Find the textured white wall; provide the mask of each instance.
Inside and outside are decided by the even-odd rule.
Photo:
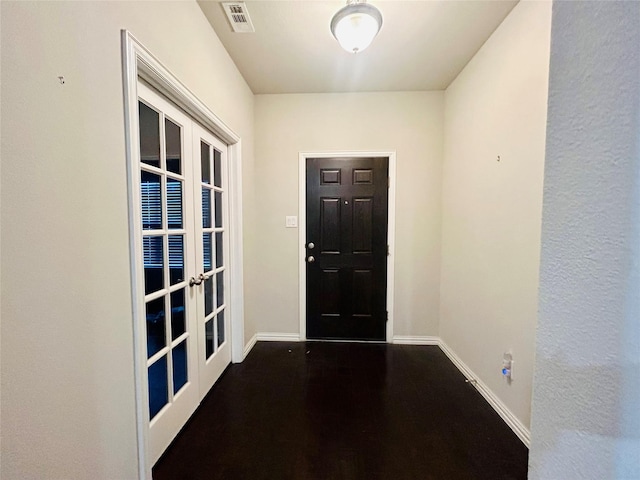
[[[547,87],[551,14],[551,2],[520,2],[446,91],[445,102],[445,158],[443,170],[443,218],[440,335],[447,344],[514,414],[525,427],[529,427],[534,354],[544,159]],[[502,357],[507,349],[513,353],[515,379],[510,385],[501,377]]]
[[[552,33],[540,279],[540,295],[535,372],[529,478],[551,480],[640,479],[640,2],[627,2],[558,2],[554,4]]]
[[[253,115],[253,96],[195,2],[2,2],[1,28],[2,180],[1,190],[2,258],[2,348],[2,444],[0,477],[4,479],[132,479],[137,477],[126,179],[120,29],[127,28],[243,139],[246,180],[251,187]],[[66,85],[59,84],[58,75],[65,75]]]
[[[256,318],[258,332],[299,332],[298,288],[298,230],[284,227],[285,215],[298,215],[298,152],[303,151],[329,151],[370,150],[397,151],[396,258],[395,283],[395,335],[438,335],[438,317],[440,257],[440,218],[443,92],[403,92],[397,93],[262,95],[256,97],[256,198],[261,199],[256,219],[263,256],[252,269],[252,274],[262,287],[259,296],[246,305],[247,316]]]

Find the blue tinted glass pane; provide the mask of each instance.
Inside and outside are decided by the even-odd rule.
[[[147,342],[148,358],[149,358],[160,350],[166,345],[165,328],[165,322],[166,318],[165,313],[165,297],[161,297],[146,304],[146,310]]]
[[[213,345],[214,347],[214,321],[215,317],[206,322],[205,327],[205,334],[206,360],[213,354],[214,350]]]
[[[166,156],[166,169],[171,172],[178,174],[181,174],[181,148],[180,127],[175,124],[165,117]]]
[[[220,307],[224,302],[224,283],[223,276],[224,278],[223,272],[220,272],[220,273],[216,275],[216,290],[217,306]]]
[[[223,226],[222,217],[222,193],[220,192],[215,192],[215,227],[220,228]]]
[[[217,232],[216,235],[216,267],[222,267],[223,265],[223,233],[221,232]]]
[[[163,237],[159,236],[145,236],[143,239],[143,256],[145,280],[145,295],[164,288],[164,274],[163,267],[164,263],[163,250]]]
[[[170,285],[173,285],[184,280],[184,244],[182,235],[172,235],[168,237],[169,259]]]
[[[163,356],[148,368],[149,396],[149,404],[150,418],[153,419],[158,412],[168,403],[168,388],[167,365],[167,357]]]
[[[182,182],[171,178],[167,178],[167,225],[169,229],[181,229],[183,226],[183,221]]]
[[[220,312],[219,312],[217,316],[217,330],[218,336],[217,343],[219,347],[224,341],[225,337],[224,315],[224,310]]]
[[[173,366],[173,374],[174,394],[178,392],[182,386],[186,383],[188,378],[187,365],[187,351],[186,340],[173,348],[172,352]]]
[[[144,171],[141,171],[141,194],[142,216],[142,226],[145,230],[162,228],[162,207],[161,196],[162,192],[161,185],[161,176]]]
[[[205,272],[212,270],[212,253],[213,247],[212,243],[213,239],[211,233],[203,233],[203,268]]]
[[[213,310],[213,277],[209,277],[209,278],[205,280],[204,284],[205,298],[205,316],[210,314]]]
[[[202,188],[202,208],[203,228],[211,228],[212,223],[211,222],[211,191],[206,188]]]
[[[211,170],[210,165],[210,149],[209,145],[201,141],[201,171],[202,183],[210,183],[210,177],[211,179],[210,170]]]
[[[160,167],[160,145],[159,122],[159,114],[149,107],[141,102],[139,102],[139,126],[140,148],[140,154],[141,162],[156,167]]]
[[[185,290],[181,289],[171,293],[170,297],[171,305],[171,337],[173,341],[185,332]]]
[[[222,179],[221,164],[221,154],[218,150],[214,149],[214,185],[218,187],[222,187],[222,183],[221,177]]]

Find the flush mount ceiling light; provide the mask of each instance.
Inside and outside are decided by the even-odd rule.
[[[338,11],[333,17],[330,24],[331,32],[345,50],[351,53],[357,53],[362,51],[369,46],[381,28],[383,19],[379,10],[375,7],[369,4],[365,3],[365,0],[348,0],[347,5]]]

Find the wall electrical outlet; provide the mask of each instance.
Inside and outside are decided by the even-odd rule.
[[[513,366],[514,362],[511,353],[507,352],[503,354],[503,363],[501,372],[504,378],[505,377],[509,383],[513,380]]]

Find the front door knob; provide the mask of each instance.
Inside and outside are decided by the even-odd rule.
[[[307,260],[308,260],[309,263],[313,263],[315,260],[316,259],[312,256],[309,256]]]

